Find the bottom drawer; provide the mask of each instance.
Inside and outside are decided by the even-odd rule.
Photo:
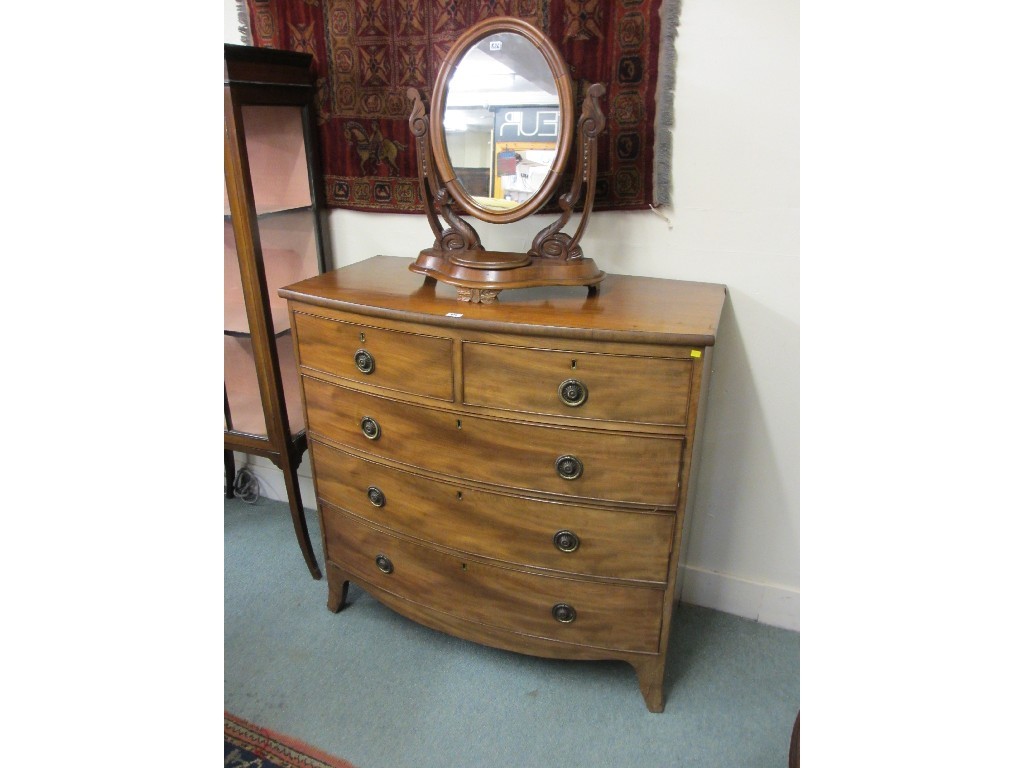
[[[484,625],[563,642],[608,649],[648,652],[658,652],[664,593],[662,589],[616,585],[533,574],[462,559],[388,534],[330,507],[322,505],[327,559],[378,588],[432,609]]]

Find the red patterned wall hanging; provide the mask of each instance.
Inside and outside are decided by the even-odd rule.
[[[326,200],[330,207],[383,212],[423,212],[415,169],[415,146],[407,123],[411,107],[406,95],[408,87],[418,88],[427,104],[442,60],[459,35],[479,20],[495,16],[514,16],[531,23],[548,34],[567,62],[579,96],[590,82],[603,82],[608,89],[601,106],[608,119],[599,147],[595,210],[636,210],[668,201],[669,138],[674,60],[671,49],[677,18],[677,0],[362,0],[247,0],[253,45],[312,53],[317,77],[317,104]]]

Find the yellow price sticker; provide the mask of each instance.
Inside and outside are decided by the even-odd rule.
[[[702,356],[702,352],[699,350],[694,349],[690,351],[690,356],[694,358],[699,358]]]

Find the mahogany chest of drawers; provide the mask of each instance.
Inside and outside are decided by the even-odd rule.
[[[491,646],[544,657],[625,660],[635,668],[648,709],[663,711],[663,678],[686,502],[725,287],[720,285],[609,275],[595,296],[580,288],[544,288],[506,291],[494,305],[457,302],[454,289],[409,272],[410,259],[379,256],[281,289],[289,304],[326,559],[329,609],[341,610],[350,580],[392,609],[429,627]]]

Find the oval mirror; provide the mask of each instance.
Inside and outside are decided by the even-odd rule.
[[[440,69],[431,100],[430,139],[440,180],[467,214],[494,223],[517,221],[543,207],[560,183],[572,142],[573,123],[571,85],[566,64],[549,39],[536,28],[516,18],[494,18],[477,23],[456,41]]]

